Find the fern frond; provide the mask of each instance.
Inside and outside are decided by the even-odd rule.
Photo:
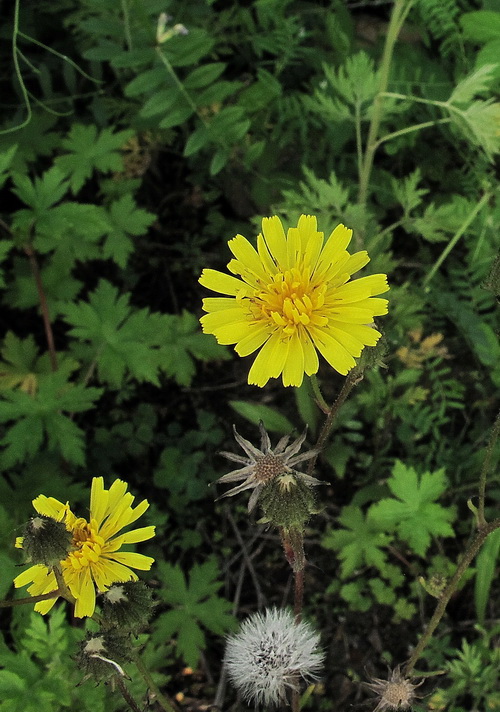
[[[459,4],[459,0],[418,0],[417,6],[425,26],[433,37],[441,42],[441,51],[444,57],[456,53],[457,49],[461,47],[461,36],[458,21],[458,17],[461,12]]]

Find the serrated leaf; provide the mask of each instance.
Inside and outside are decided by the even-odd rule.
[[[294,427],[287,417],[283,415],[273,408],[259,403],[253,403],[245,401],[230,401],[229,404],[237,413],[252,423],[258,425],[261,420],[266,430],[283,434],[287,434],[293,431]]]
[[[216,595],[222,584],[218,579],[219,571],[215,559],[211,558],[201,564],[195,564],[189,574],[189,584],[186,584],[186,578],[179,566],[173,566],[166,562],[160,562],[158,566],[159,573],[164,585],[160,592],[162,599],[176,608],[160,615],[156,637],[160,631],[162,635],[177,636],[177,649],[189,666],[195,667],[205,644],[205,638],[201,626],[219,635],[223,635],[235,627],[235,619],[230,613],[232,606],[230,602]]]
[[[442,469],[433,473],[425,472],[419,477],[414,469],[398,461],[394,465],[392,475],[387,484],[395,497],[385,499],[369,507],[368,518],[376,525],[398,533],[400,538],[407,542],[416,554],[424,556],[431,542],[431,536],[455,536],[450,523],[455,517],[452,508],[445,508],[435,502],[447,488],[447,480]]]
[[[109,209],[109,224],[108,233],[103,246],[103,257],[112,258],[120,267],[125,268],[129,256],[135,247],[129,236],[137,236],[145,234],[148,228],[156,219],[155,215],[137,207],[131,194],[127,193],[112,203]]]
[[[54,166],[45,172],[41,177],[37,177],[32,181],[27,175],[14,173],[12,177],[14,185],[12,192],[31,208],[35,220],[63,197],[66,193],[68,189],[69,183],[66,179],[64,173],[56,166]]]
[[[95,170],[105,173],[112,171],[120,171],[123,167],[123,158],[119,151],[123,146],[134,134],[132,130],[119,131],[114,134],[112,128],[105,128],[98,134],[95,125],[74,124],[67,137],[61,143],[68,153],[57,158],[56,164],[69,179],[73,194],[77,193],[87,179],[91,177]]]
[[[391,541],[391,537],[385,533],[375,524],[367,519],[359,507],[348,506],[343,508],[339,521],[345,528],[331,531],[322,541],[322,546],[338,551],[342,562],[341,569],[341,577],[346,578],[352,574],[359,568],[366,565],[373,566],[382,571],[386,562],[386,554],[384,550]]]
[[[496,80],[498,64],[485,64],[466,77],[456,85],[449,99],[449,103],[454,104],[462,104],[470,102],[474,97],[483,92],[489,90],[491,86]]]
[[[91,409],[102,393],[102,389],[90,388],[68,382],[69,373],[75,368],[70,361],[66,367],[62,367],[59,371],[40,377],[38,390],[30,395],[19,390],[5,392],[0,404],[0,422],[8,423],[17,420],[12,426],[7,427],[1,443],[6,447],[1,456],[1,464],[5,469],[34,455],[45,443],[49,451],[59,452],[70,462],[84,465],[84,448],[85,440],[83,431],[67,416],[63,412],[81,412]]]

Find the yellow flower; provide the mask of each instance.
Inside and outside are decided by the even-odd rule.
[[[347,248],[353,233],[343,225],[337,225],[325,243],[314,216],[301,215],[296,228],[289,228],[286,236],[279,217],[263,218],[262,233],[257,236],[257,251],[242,234],[229,241],[229,247],[234,257],[228,264],[228,269],[235,277],[210,269],[204,269],[199,281],[204,287],[228,296],[203,299],[203,309],[208,313],[200,319],[203,331],[214,335],[220,344],[235,344],[235,350],[241,356],[246,356],[260,349],[249,372],[248,382],[262,387],[272,378],[282,377],[284,386],[301,386],[304,373],[311,375],[317,373],[319,366],[318,351],[335,370],[344,375],[355,366],[355,357],[359,357],[365,346],[375,346],[381,334],[372,327],[373,317],[387,313],[387,300],[373,297],[389,290],[385,274],[371,275],[349,282],[350,276],[367,264],[370,258],[365,250],[349,255]]]
[[[119,479],[115,480],[109,490],[104,489],[103,477],[97,477],[92,480],[89,521],[75,516],[68,506],[51,497],[40,495],[32,502],[38,513],[63,522],[72,535],[72,547],[66,558],[60,562],[63,578],[75,600],[75,617],[91,616],[95,610],[96,591],[105,592],[114,583],[138,579],[137,575],[129,567],[141,570],[149,570],[154,560],[150,557],[136,553],[119,551],[124,544],[144,541],[154,536],[156,527],[149,526],[118,534],[122,529],[138,519],[150,505],[146,499],[132,509],[134,498],[127,490],[127,484]],[[28,590],[31,596],[36,596],[57,590],[58,586],[54,573],[46,566],[38,564],[29,568],[14,579],[14,586],[19,587],[32,583]],[[55,603],[55,598],[35,603],[35,610],[43,614],[47,613]]]

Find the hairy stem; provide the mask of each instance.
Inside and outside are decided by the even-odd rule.
[[[139,672],[143,678],[154,698],[160,707],[166,712],[177,712],[177,707],[163,695],[154,681],[150,673],[138,655],[136,655],[133,660]]]
[[[454,574],[442,594],[436,606],[434,613],[429,622],[423,634],[404,668],[403,673],[404,677],[409,677],[422,653],[429,642],[445,611],[448,603],[451,597],[456,590],[461,578],[477,554],[488,535],[500,527],[500,519],[496,519],[491,522],[480,527],[474,538],[466,550],[461,559]]]
[[[139,707],[127,688],[123,680],[120,676],[117,675],[113,678],[116,683],[117,687],[120,692],[122,696],[129,706],[133,712],[142,712],[141,708]]]
[[[41,594],[36,596],[30,596],[18,599],[12,600],[0,600],[0,608],[8,608],[15,607],[21,605],[37,603],[37,602],[59,597],[61,593],[59,589],[54,590],[45,594]]]
[[[326,419],[315,446],[319,453],[324,447],[329,436],[339,411],[341,407],[354,387],[363,379],[363,372],[358,368],[354,368],[348,373],[341,390],[334,403],[328,411]],[[312,475],[317,459],[317,454],[310,459],[308,467],[307,474]]]

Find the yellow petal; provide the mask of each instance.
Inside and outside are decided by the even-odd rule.
[[[235,349],[239,356],[247,356],[263,345],[270,338],[270,330],[268,325],[257,324],[249,325],[248,330],[248,334],[236,344]]]
[[[302,384],[304,373],[304,355],[302,343],[297,332],[296,331],[289,340],[289,346],[286,361],[283,368],[282,380],[284,386],[294,386],[298,387]]]
[[[80,579],[80,584],[78,592],[74,591],[72,592],[76,599],[74,614],[77,618],[89,617],[93,615],[95,608],[96,595],[94,583],[91,576],[90,567],[87,567]]]
[[[235,296],[245,287],[244,283],[241,280],[213,269],[204,269],[199,279],[199,283],[203,286],[213,291],[228,295]]]
[[[280,219],[276,216],[262,219],[262,232],[267,245],[272,256],[277,265],[282,269],[286,269],[287,253],[287,247],[285,234]]]
[[[337,371],[342,375],[346,375],[355,365],[355,360],[342,344],[327,333],[318,329],[314,330],[313,339],[316,347],[328,363]]]
[[[68,503],[64,504],[52,497],[47,497],[44,495],[40,495],[34,499],[32,503],[36,511],[41,514],[52,518],[58,521],[62,521],[68,507]]]
[[[154,562],[154,558],[141,554],[133,552],[122,552],[111,555],[113,560],[123,564],[124,566],[142,570],[149,570]]]

